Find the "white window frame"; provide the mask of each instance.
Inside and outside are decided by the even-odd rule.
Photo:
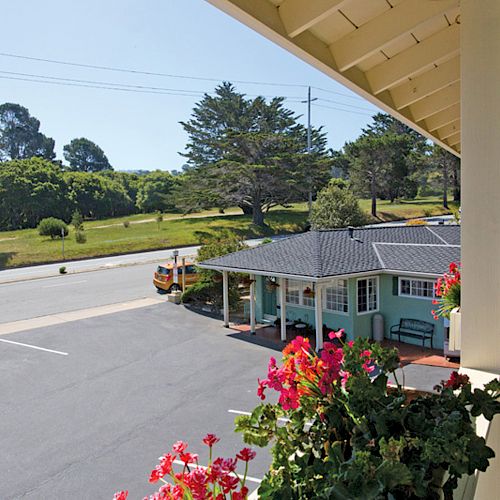
[[[347,316],[349,316],[350,307],[349,296],[349,280],[346,278],[337,278],[328,283],[325,283],[323,291],[323,302],[322,307],[324,311],[329,313]],[[327,288],[333,288],[333,286],[338,286],[338,281],[345,281],[346,285],[345,288],[346,292],[347,304],[347,311],[340,311],[335,309],[331,309],[327,307]]]
[[[365,276],[367,277],[358,278],[356,281],[356,291],[355,289],[356,297],[356,312],[358,316],[361,315],[371,314],[379,311],[380,303],[380,295],[379,276]],[[358,291],[359,287],[359,282],[364,280],[368,281],[369,280],[375,280],[376,300],[376,309],[370,310],[359,312],[359,295]],[[368,301],[368,295],[367,298],[367,308],[369,304]]]
[[[315,309],[316,299],[316,295],[311,299],[315,300],[313,305],[304,305],[304,297],[303,292],[306,287],[311,288],[315,293],[315,286],[314,282],[311,282],[302,280],[290,279],[286,279],[285,288],[285,300],[287,305],[291,307],[298,307],[313,310]],[[297,303],[288,301],[288,287],[290,280],[294,283],[300,283],[299,294],[299,302]],[[311,298],[310,296],[305,298]]]
[[[435,299],[435,286],[436,280],[423,278],[415,278],[403,276],[398,276],[398,296],[405,298],[409,298],[421,300],[431,300]],[[432,296],[428,297],[417,295],[413,295],[412,292],[413,287],[412,285],[412,281],[428,282],[432,284]],[[408,294],[402,292],[402,280],[406,280],[410,282],[410,293]]]

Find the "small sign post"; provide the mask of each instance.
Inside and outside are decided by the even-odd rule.
[[[64,238],[64,228],[61,228],[62,246],[62,256],[63,262],[65,259],[65,255]]]
[[[173,253],[174,261],[173,276],[173,280],[174,284],[178,284],[179,283],[178,276],[178,263],[177,265],[179,252],[178,250],[174,250]]]

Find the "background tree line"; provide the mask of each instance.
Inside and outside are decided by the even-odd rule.
[[[40,133],[40,122],[19,104],[6,103],[0,106],[0,229],[13,229],[36,226],[42,218],[52,216],[68,221],[76,209],[86,218],[103,218],[142,212],[177,210],[187,213],[210,208],[224,209],[236,205],[258,225],[265,225],[266,214],[270,208],[307,200],[309,192],[314,196],[325,187],[330,198],[339,198],[329,206],[342,206],[342,215],[334,220],[345,220],[346,207],[352,206],[352,198],[372,198],[372,214],[376,217],[377,199],[412,199],[418,196],[443,194],[443,204],[447,206],[450,189],[456,202],[460,199],[459,179],[460,165],[458,159],[388,115],[378,113],[355,141],[348,142],[339,152],[328,149],[326,135],[321,127],[312,129],[312,149],[307,151],[307,130],[299,121],[300,117],[284,106],[284,98],[277,97],[267,100],[262,97],[248,98],[229,83],[223,83],[196,104],[189,120],[180,123],[189,137],[184,154],[186,164],[182,172],[153,171],[140,174],[114,171],[103,150],[87,138],[74,139],[62,149],[67,165],[55,159],[54,140]],[[339,185],[327,187],[331,178],[342,178],[341,193]]]

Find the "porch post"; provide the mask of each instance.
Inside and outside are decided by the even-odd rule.
[[[253,336],[254,335],[256,331],[256,327],[255,304],[255,275],[251,274],[250,277],[252,281],[250,285],[250,332]]]
[[[323,348],[323,327],[322,304],[322,284],[316,282],[315,291],[315,319],[316,341],[316,352]]]
[[[281,318],[280,325],[281,340],[286,342],[286,333],[287,329],[286,324],[287,319],[286,314],[286,279],[280,277],[279,282],[279,290]]]
[[[222,272],[223,276],[223,309],[224,323],[224,327],[228,328],[229,326],[229,292],[228,275],[228,271],[224,271]]]
[[[463,367],[498,373],[500,369],[499,339],[500,331],[500,127],[498,119],[500,115],[500,2],[496,0],[461,0],[461,101],[462,126],[461,139],[462,161],[461,166],[462,232],[462,252],[463,276],[461,306],[462,318],[461,363]]]

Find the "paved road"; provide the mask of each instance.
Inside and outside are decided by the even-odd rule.
[[[137,310],[2,336],[0,338],[68,353],[63,355],[0,342],[0,403],[2,452],[0,456],[0,499],[111,499],[115,490],[128,488],[131,499],[142,498],[153,491],[146,478],[159,457],[177,439],[186,439],[200,455],[200,461],[206,463],[207,453],[200,441],[206,432],[214,432],[222,438],[216,450],[224,456],[230,456],[242,447],[241,437],[233,432],[234,415],[227,410],[249,410],[257,404],[256,379],[264,375],[270,353],[267,349],[231,337],[231,331],[221,328],[220,322],[187,311],[181,306],[166,303]],[[262,478],[269,461],[268,451],[258,450],[258,457],[251,465],[249,475]]]
[[[0,284],[0,323],[4,323],[19,320],[116,303],[147,297],[163,297],[156,293],[156,289],[152,286],[152,278],[156,265],[151,263],[133,266],[123,267],[48,278],[24,281],[7,284]]]

